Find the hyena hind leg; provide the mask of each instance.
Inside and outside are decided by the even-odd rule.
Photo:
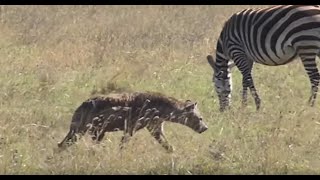
[[[70,130],[64,139],[59,143],[58,142],[58,147],[61,148],[65,148],[72,145],[73,144],[77,141],[77,138],[74,130]]]

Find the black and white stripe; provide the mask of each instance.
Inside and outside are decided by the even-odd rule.
[[[208,61],[214,70],[214,78],[215,88],[218,94],[220,103],[220,110],[223,111],[230,104],[231,92],[232,88],[231,83],[230,64],[233,61],[243,75],[243,86],[242,103],[246,106],[247,96],[247,89],[249,88],[255,100],[257,111],[260,107],[260,99],[254,84],[251,71],[254,62],[270,66],[275,66],[284,65],[290,62],[296,57],[300,57],[311,82],[311,88],[312,92],[308,102],[313,106],[316,98],[320,77],[315,60],[320,52],[320,10],[319,6],[299,6],[288,5],[284,6],[276,6],[268,8],[255,10],[251,9],[246,9],[233,15],[226,21],[217,43],[216,62],[211,55],[207,56]]]

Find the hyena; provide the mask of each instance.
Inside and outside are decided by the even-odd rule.
[[[97,96],[89,99],[81,104],[76,110],[72,118],[69,132],[62,142],[57,145],[60,147],[64,147],[68,144],[70,145],[77,141],[76,135],[79,133],[80,137],[88,131],[93,135],[92,139],[98,141],[98,142],[102,140],[106,132],[120,131],[124,131],[124,134],[121,139],[120,148],[122,149],[124,143],[128,142],[135,132],[146,127],[146,128],[157,141],[169,152],[173,152],[173,147],[168,142],[163,131],[163,122],[167,121],[184,125],[192,129],[197,133],[201,133],[207,130],[208,126],[204,122],[200,113],[197,107],[197,102],[192,102],[191,100],[181,101],[163,94],[154,92],[134,92],[132,93],[126,93],[110,94],[106,96]]]

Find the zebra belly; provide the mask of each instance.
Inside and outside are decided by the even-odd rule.
[[[276,58],[272,59],[255,59],[254,62],[265,65],[270,66],[275,66],[284,65],[289,63],[293,61],[296,57],[295,53],[294,55],[293,55],[289,57]]]
[[[297,53],[295,49],[291,46],[289,46],[280,51],[276,52],[272,52],[268,51],[268,53],[263,55],[251,54],[247,51],[248,55],[248,58],[252,58],[250,59],[257,63],[269,66],[273,66],[284,65],[291,62],[292,61],[297,57]]]

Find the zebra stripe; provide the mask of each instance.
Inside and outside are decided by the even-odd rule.
[[[269,66],[276,66],[288,64],[297,57],[300,57],[311,82],[311,96],[309,99],[310,106],[314,106],[320,78],[317,66],[315,61],[316,57],[320,55],[320,5],[309,6],[289,5],[280,5],[267,8],[254,10],[255,9],[245,9],[240,12],[234,14],[226,21],[218,39],[216,51],[216,60],[214,61],[212,56],[208,54],[207,59],[214,71],[213,79],[216,91],[219,97],[220,106],[220,110],[224,111],[230,104],[232,85],[231,87],[231,74],[232,60],[242,74],[243,81],[242,103],[245,107],[247,99],[247,89],[249,88],[252,95],[254,97],[257,110],[260,108],[261,101],[254,85],[251,70],[252,72],[253,62]]]

